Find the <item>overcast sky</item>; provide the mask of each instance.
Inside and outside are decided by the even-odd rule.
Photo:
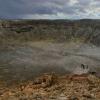
[[[88,18],[99,19],[100,17],[100,0],[0,0],[0,18],[4,18],[17,19],[79,19]]]

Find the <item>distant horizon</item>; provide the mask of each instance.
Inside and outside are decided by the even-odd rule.
[[[0,20],[45,20],[43,21],[50,20],[50,21],[57,20],[100,20],[100,19],[98,19],[86,18],[74,19],[13,19],[9,18],[11,19],[4,18],[0,18]]]

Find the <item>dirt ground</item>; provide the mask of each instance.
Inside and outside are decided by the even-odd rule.
[[[89,69],[89,71],[97,72],[98,76],[99,75],[100,67],[100,48],[95,46],[86,44],[78,43],[69,43],[63,42],[65,43],[60,43],[45,41],[38,41],[40,42],[35,42],[17,43],[5,44],[1,46],[0,51],[0,80],[2,80],[6,81],[8,85],[11,83],[21,81],[31,80],[31,79],[41,75],[42,73],[53,72],[60,74],[74,73],[78,73],[74,71],[80,71],[80,65],[83,64],[88,65]]]

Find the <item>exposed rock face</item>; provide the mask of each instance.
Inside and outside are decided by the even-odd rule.
[[[38,78],[33,82],[29,82],[22,85],[17,88],[17,87],[12,89],[12,88],[6,90],[1,94],[0,95],[1,100],[24,100],[22,99],[27,100],[100,100],[100,78],[97,77],[93,75],[88,74],[80,75],[68,75],[62,76],[51,74],[46,74]],[[42,85],[45,84],[45,87]],[[45,78],[45,82],[44,80]]]
[[[100,47],[100,20],[79,20],[75,21],[61,20],[57,20],[53,21],[45,20],[38,21],[34,20],[25,20],[21,21],[21,20],[16,21],[16,20],[11,21],[1,20],[0,23],[0,28],[5,30],[0,30],[1,33],[3,33],[0,37],[4,37],[2,38],[7,40],[11,39],[20,40],[20,39],[25,41],[28,40],[53,40],[62,42],[65,41],[79,41],[87,43],[91,43],[95,45],[99,45]]]

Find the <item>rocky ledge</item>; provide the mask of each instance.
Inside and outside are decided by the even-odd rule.
[[[65,75],[63,76],[57,75],[53,73],[54,74],[45,74],[37,78],[33,81],[27,82],[28,83],[23,83],[18,86],[10,88],[4,89],[4,88],[0,90],[0,100],[100,100],[100,78],[99,78],[94,75],[89,74],[75,75]]]

